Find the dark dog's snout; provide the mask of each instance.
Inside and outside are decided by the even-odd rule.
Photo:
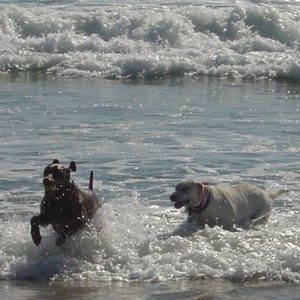
[[[43,184],[46,184],[54,181],[53,175],[51,173],[49,174],[48,175],[43,177]]]
[[[48,177],[47,177],[43,179],[43,185],[48,185],[53,181]]]
[[[50,175],[45,177],[44,177],[42,182],[45,188],[54,186],[55,182],[52,176]]]

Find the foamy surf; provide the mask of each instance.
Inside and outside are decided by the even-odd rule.
[[[234,6],[224,4],[194,5],[190,2],[184,5],[174,3],[162,5],[136,2],[126,6],[110,6],[106,3],[91,5],[75,3],[71,5],[17,5],[2,4],[0,14],[0,35],[2,43],[0,62],[0,70],[3,74],[22,73],[46,74],[77,77],[95,77],[115,79],[120,78],[153,78],[185,76],[205,76],[222,78],[269,79],[300,80],[299,44],[300,40],[299,10],[297,2],[289,5],[238,3]]]
[[[102,210],[98,213],[89,230],[81,232],[68,239],[64,247],[56,247],[55,242],[55,236],[51,228],[43,229],[43,239],[41,245],[37,247],[31,242],[29,223],[15,215],[11,220],[1,221],[0,278],[15,280],[80,282],[111,281],[129,282],[133,281],[146,282],[161,282],[177,280],[204,279],[224,279],[232,281],[243,282],[257,280],[299,282],[300,278],[300,270],[298,244],[300,216],[298,210],[274,209],[267,225],[249,231],[229,232],[218,227],[201,230],[185,237],[173,236],[166,238],[161,238],[162,234],[169,233],[185,221],[186,216],[183,212],[170,208],[153,205],[145,207],[135,196],[118,201],[105,203]]]

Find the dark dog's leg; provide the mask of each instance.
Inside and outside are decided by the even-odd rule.
[[[32,217],[30,222],[31,224],[31,235],[34,243],[38,246],[40,243],[42,238],[40,234],[39,225],[46,226],[48,225],[48,223],[42,215],[37,215],[39,216],[34,216]]]
[[[40,243],[42,238],[40,234],[39,225],[39,216],[36,216],[32,217],[30,222],[31,224],[31,235],[34,243],[38,246]]]

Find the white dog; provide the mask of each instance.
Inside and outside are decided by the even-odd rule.
[[[202,229],[206,224],[210,227],[216,226],[220,226],[227,230],[233,230],[238,227],[246,229],[254,225],[265,223],[269,217],[272,201],[278,196],[289,191],[285,190],[280,190],[274,193],[266,191],[256,186],[248,184],[238,184],[226,187],[216,186],[210,186],[192,181],[185,181],[180,183],[176,187],[176,191],[170,197],[171,201],[175,203],[175,208],[185,207],[188,213],[188,222],[193,223]]]

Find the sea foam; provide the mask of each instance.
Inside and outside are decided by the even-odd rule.
[[[185,222],[186,215],[181,211],[155,205],[149,206],[142,205],[137,194],[132,197],[105,204],[102,211],[98,213],[89,230],[77,234],[67,240],[66,244],[62,247],[55,246],[55,235],[50,227],[42,230],[43,240],[39,247],[35,246],[30,237],[29,223],[15,217],[0,224],[2,244],[0,250],[1,279],[10,279],[78,282],[83,281],[164,281],[190,279],[220,278],[236,281],[267,280],[276,280],[292,282],[299,282],[300,278],[299,251],[298,247],[299,229],[299,215],[297,211],[274,210],[268,225],[248,231],[228,232],[218,227],[201,230],[184,237],[173,235],[165,236]]]
[[[68,76],[78,76],[112,78],[158,78],[166,76],[209,76],[233,78],[277,78],[290,80],[300,80],[299,46],[300,38],[299,13],[296,5],[249,4],[241,3],[235,6],[204,6],[180,5],[164,6],[146,5],[142,8],[133,5],[124,7],[116,6],[44,6],[33,7],[28,6],[2,5],[0,16],[0,36],[2,43],[0,62],[0,69],[4,74],[14,72],[29,72]]]

